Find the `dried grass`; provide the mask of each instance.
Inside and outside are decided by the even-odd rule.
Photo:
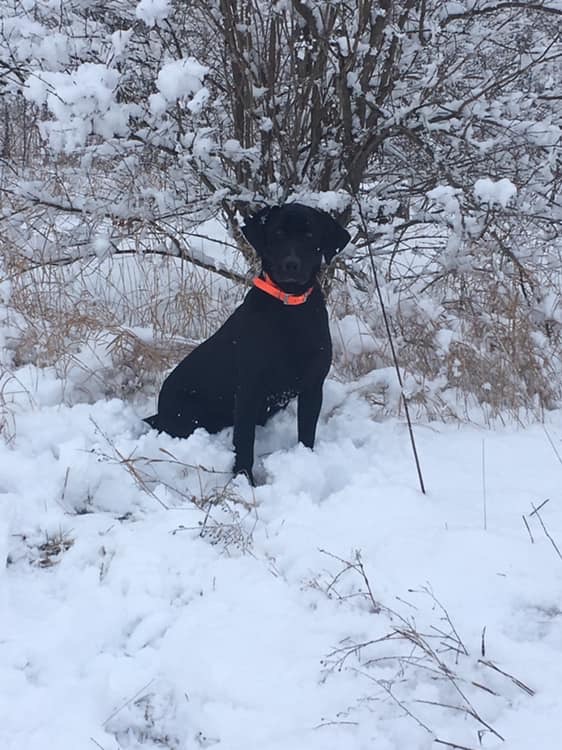
[[[4,254],[3,276],[11,283],[8,344],[14,369],[26,364],[53,368],[62,380],[77,372],[80,386],[69,389],[71,399],[90,399],[106,396],[129,397],[137,393],[156,393],[167,370],[174,366],[198,342],[213,333],[242,299],[247,288],[172,256],[141,253],[62,264],[12,251]],[[417,277],[394,257],[380,260],[388,313],[408,398],[418,418],[443,419],[541,419],[545,410],[555,408],[562,400],[562,342],[559,322],[542,315],[532,294],[532,284],[514,272],[489,268],[438,275],[429,261]],[[381,415],[401,413],[399,390],[386,370],[394,365],[371,277],[357,265],[339,258],[336,271],[323,275],[336,330],[343,317],[353,315],[368,333],[368,346],[358,349],[343,338],[336,347],[333,376],[342,380],[361,382],[361,390]],[[561,300],[559,289],[538,269],[533,285]],[[7,430],[8,410],[0,397],[0,430]]]
[[[405,717],[416,724],[437,743],[452,747],[467,748],[453,740],[440,738],[432,727],[435,711],[458,716],[474,735],[474,742],[480,746],[486,734],[500,741],[505,740],[478,706],[479,702],[496,716],[498,702],[510,703],[515,688],[528,696],[534,696],[534,690],[522,681],[500,667],[486,654],[485,629],[482,633],[479,653],[473,655],[461,637],[446,607],[438,600],[430,586],[426,585],[417,590],[409,589],[408,597],[416,602],[395,598],[398,603],[405,605],[406,613],[384,605],[376,595],[374,586],[369,579],[360,553],[356,552],[353,559],[346,560],[325,552],[340,568],[335,574],[317,577],[310,585],[344,604],[365,608],[372,616],[372,636],[358,640],[350,636],[325,657],[326,679],[344,670],[350,670],[365,680],[375,694],[359,698],[355,708],[348,708],[344,715],[350,716],[369,700],[383,701],[398,709],[397,717]],[[454,722],[449,722],[452,731],[455,726]],[[430,618],[423,614],[429,609]]]
[[[435,284],[431,294],[417,295],[410,289],[394,287],[387,307],[400,367],[406,374],[408,398],[422,417],[470,419],[478,411],[489,422],[509,416],[518,420],[542,418],[545,410],[556,408],[562,400],[562,329],[558,322],[541,316],[517,279],[504,276],[501,280],[489,274],[475,274],[462,277],[450,275],[439,286]],[[342,281],[333,283],[332,301],[335,318],[353,314],[371,333],[367,350],[357,354],[344,349],[336,354],[333,368],[337,377],[346,380],[358,380],[369,374],[393,365],[389,344],[374,293],[352,291]],[[386,413],[396,413],[400,408],[395,389],[372,377],[371,399]],[[554,288],[553,293],[560,299],[560,291]]]
[[[126,397],[140,390],[156,391],[166,371],[189,353],[198,341],[207,337],[221,324],[244,293],[202,271],[172,257],[151,258],[133,256],[126,258],[96,259],[70,266],[45,264],[29,269],[19,256],[6,256],[5,274],[11,285],[9,304],[9,345],[13,370],[30,363],[38,367],[53,367],[59,378],[66,379],[72,370],[84,370],[82,381],[91,378],[93,395]]]
[[[75,540],[72,536],[72,532],[66,530],[60,529],[55,532],[46,532],[43,541],[38,541],[36,537],[30,537],[25,534],[16,535],[22,546],[23,554],[18,557],[18,559],[24,558],[29,564],[42,568],[50,568],[60,563],[65,553],[73,547]],[[14,558],[11,554],[7,561],[8,566],[15,563]]]
[[[172,533],[197,532],[198,536],[228,553],[244,554],[251,553],[254,532],[258,519],[255,497],[249,502],[240,494],[230,472],[185,462],[169,451],[161,448],[156,456],[124,455],[97,424],[96,429],[106,440],[108,452],[97,450],[97,455],[103,460],[115,464],[129,474],[141,492],[166,511],[189,508],[197,510],[198,520],[195,526],[178,525]],[[158,490],[164,490],[166,500],[162,500],[162,493]]]

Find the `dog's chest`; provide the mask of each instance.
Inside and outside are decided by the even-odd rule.
[[[293,307],[284,305],[261,292],[250,292],[235,318],[230,329],[237,339],[235,351],[239,377],[245,382],[259,380],[269,393],[287,389],[299,390],[304,380],[324,378],[331,364],[331,341],[329,332],[327,310],[318,291],[306,304]]]
[[[273,390],[287,388],[298,388],[300,382],[315,376],[320,377],[325,375],[331,363],[331,342],[325,310],[321,309],[302,315],[290,310],[273,322],[266,334],[256,343],[261,351],[262,370],[265,378]]]
[[[274,337],[265,348],[265,353],[267,357],[268,370],[273,372],[278,371],[280,377],[284,373],[291,376],[298,376],[304,374],[312,367],[317,367],[322,360],[327,359],[330,355],[330,342],[326,339],[325,332],[307,330],[289,331],[281,329],[277,331]]]

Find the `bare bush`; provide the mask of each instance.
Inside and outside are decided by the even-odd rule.
[[[150,12],[116,0],[107,7],[96,0],[66,3],[58,9],[33,0],[25,5],[4,2],[0,44],[5,127],[0,133],[3,246],[20,270],[71,262],[87,268],[91,258],[131,252],[142,255],[135,319],[175,338],[184,306],[201,325],[193,338],[200,340],[230,305],[222,293],[211,298],[227,304],[218,314],[187,285],[186,295],[169,293],[168,316],[163,295],[141,284],[147,255],[174,256],[190,268],[214,269],[217,275],[243,284],[247,266],[235,268],[234,255],[239,249],[251,266],[255,261],[239,230],[240,219],[263,203],[297,199],[332,212],[353,231],[354,246],[338,271],[342,294],[328,278],[336,308],[347,307],[373,331],[373,345],[339,361],[339,373],[354,377],[390,361],[371,300],[375,267],[391,303],[389,312],[402,364],[417,384],[413,397],[433,415],[468,412],[473,402],[482,403],[490,418],[505,409],[535,416],[560,402],[560,273],[559,99],[556,89],[562,55],[556,27],[561,12],[556,2],[506,3],[485,0],[449,5],[436,1],[357,2],[298,0],[283,3],[243,0],[163,4]],[[63,347],[53,328],[84,338],[96,314],[127,326],[121,302],[106,312],[85,301],[75,319],[43,324],[22,343],[21,361],[48,362]],[[202,223],[214,218],[230,229],[232,252],[225,263],[204,256],[198,244]],[[48,54],[51,30],[57,29],[57,55]],[[35,21],[31,35],[25,29],[29,17]]]

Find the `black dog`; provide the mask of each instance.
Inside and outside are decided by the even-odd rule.
[[[254,284],[241,305],[214,335],[191,352],[167,377],[159,395],[157,415],[145,419],[150,425],[173,436],[187,437],[199,426],[213,433],[234,424],[235,473],[245,473],[253,485],[252,473],[255,429],[298,395],[298,440],[312,449],[322,398],[322,386],[330,367],[332,352],[327,313],[322,293],[316,279],[323,256],[327,264],[348,242],[351,235],[326,213],[295,203],[263,209],[243,226],[242,231],[262,260],[262,277],[254,279]]]

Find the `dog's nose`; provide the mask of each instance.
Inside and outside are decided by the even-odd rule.
[[[290,274],[298,274],[301,269],[301,263],[299,258],[295,256],[290,256],[284,260],[283,265],[283,269],[285,273]]]

